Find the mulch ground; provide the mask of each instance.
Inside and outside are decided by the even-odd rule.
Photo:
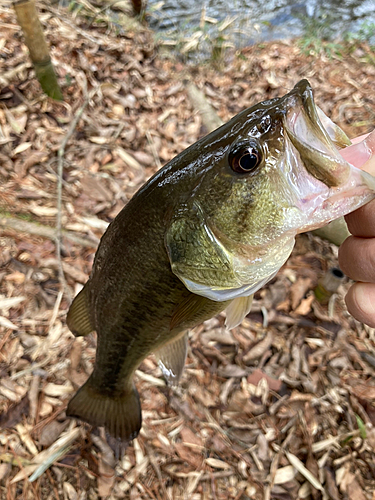
[[[141,397],[144,423],[139,437],[130,444],[123,459],[117,461],[103,434],[64,416],[67,401],[92,371],[95,354],[96,337],[74,339],[64,321],[71,299],[88,278],[97,244],[106,227],[137,189],[162,165],[206,133],[200,117],[187,97],[184,80],[189,78],[202,90],[223,121],[256,102],[283,94],[302,78],[310,79],[318,105],[352,137],[371,131],[375,124],[374,55],[365,43],[331,59],[323,54],[302,54],[296,42],[265,44],[230,53],[221,68],[188,65],[161,54],[148,30],[123,34],[112,23],[96,21],[42,4],[40,14],[64,96],[64,102],[53,102],[42,93],[29,62],[27,51],[10,5],[0,9],[0,499],[36,499],[93,500],[100,497],[161,500],[338,499],[375,499],[375,331],[357,322],[347,313],[343,298],[350,283],[346,279],[326,306],[317,301],[313,292],[322,276],[337,263],[337,247],[310,234],[300,236],[290,259],[269,285],[257,293],[251,313],[235,330],[226,331],[222,314],[190,331],[190,346],[184,375],[178,389],[167,388],[153,356],[144,361],[135,375]],[[55,231],[58,214],[64,230],[60,258],[56,254]],[[58,149],[63,160],[62,203],[58,204]],[[71,125],[78,113],[83,113],[74,129]]]

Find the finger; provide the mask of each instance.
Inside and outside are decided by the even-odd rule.
[[[364,164],[360,165],[360,169],[365,171],[373,175],[374,177],[375,173],[375,154],[374,150],[372,150],[371,155],[372,155]],[[375,147],[375,146],[371,146],[374,147]]]
[[[375,283],[355,283],[349,290],[345,298],[345,301],[349,312],[359,321],[364,323],[373,328],[375,327]]]
[[[368,138],[360,142],[352,144],[352,145],[340,150],[340,154],[345,160],[360,169],[364,163],[368,161],[371,155],[371,151],[368,147],[366,143]]]
[[[353,236],[349,236],[339,248],[339,262],[341,270],[350,278],[357,281],[370,282],[375,282],[375,238],[360,238]]]
[[[349,230],[352,235],[365,238],[375,237],[375,200],[371,202],[351,213],[344,217],[346,221]]]
[[[355,143],[351,146],[340,151],[340,152],[345,159],[354,165],[368,172],[373,175],[375,175],[375,129],[372,133],[368,134],[362,142]],[[349,230],[353,235],[363,237],[375,237],[375,203],[372,202],[350,214],[345,217]],[[360,139],[360,137],[353,140],[356,141]]]
[[[351,143],[353,144],[357,144],[357,143],[361,142],[369,136],[369,133],[365,134],[364,134],[355,138],[351,139]]]
[[[358,168],[365,170],[370,173],[375,174],[375,161],[374,157],[375,149],[375,130],[369,134],[354,139],[352,145],[347,147],[340,150],[340,155],[347,161]],[[364,137],[362,141],[359,140]]]

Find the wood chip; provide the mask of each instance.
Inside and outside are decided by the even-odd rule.
[[[207,458],[206,460],[205,458],[205,463],[210,466],[214,468],[221,469],[231,469],[231,465],[221,460],[213,458]]]
[[[268,332],[265,338],[258,343],[252,348],[249,351],[243,358],[243,363],[248,363],[261,357],[268,349],[271,345],[273,341],[273,334],[270,330],[270,332]]]
[[[324,492],[324,488],[323,487],[317,478],[311,474],[311,473],[298,458],[298,457],[291,453],[287,451],[285,451],[286,456],[293,467],[307,479],[313,487],[320,491]]]

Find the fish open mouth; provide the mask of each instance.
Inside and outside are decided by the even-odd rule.
[[[345,185],[350,175],[350,164],[339,154],[339,149],[351,145],[350,141],[344,132],[327,117],[315,104],[312,89],[307,80],[301,80],[288,95],[290,100],[285,119],[285,127],[287,134],[293,145],[297,150],[308,172],[330,188]]]
[[[307,80],[301,80],[285,98],[287,99],[284,123],[286,140],[293,151],[292,156],[298,156],[298,161],[292,165],[293,176],[289,176],[293,181],[293,189],[296,196],[295,207],[305,214],[306,222],[298,231],[301,232],[322,226],[329,222],[354,210],[374,198],[375,194],[375,178],[368,173],[354,166],[350,158],[354,158],[355,150],[350,157],[350,151],[353,147],[348,148],[348,154],[343,153],[351,143],[345,133],[335,124],[315,105],[312,89]]]

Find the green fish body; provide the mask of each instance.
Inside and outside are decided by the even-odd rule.
[[[315,107],[310,86],[305,79],[285,96],[261,103],[240,113],[229,122],[185,150],[154,175],[134,196],[109,226],[100,243],[89,280],[73,302],[67,317],[68,326],[75,335],[85,335],[95,330],[97,334],[97,353],[93,373],[68,404],[67,414],[97,426],[104,426],[111,436],[126,441],[136,437],[141,427],[141,406],[133,380],[134,372],[145,357],[154,351],[168,383],[176,383],[182,374],[187,348],[187,330],[226,309],[228,327],[237,326],[249,311],[253,294],[274,276],[290,255],[296,234],[324,225],[370,201],[374,196],[374,179],[344,161],[337,148],[351,144],[343,132]]]

